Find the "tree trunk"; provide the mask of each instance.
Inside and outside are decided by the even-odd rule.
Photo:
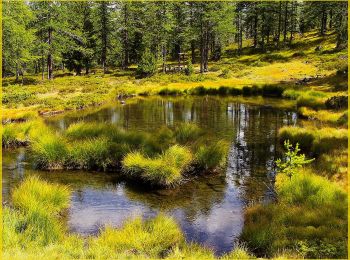
[[[334,10],[330,9],[330,13],[329,26],[330,31],[331,30],[333,25],[333,11]]]
[[[53,59],[51,51],[52,37],[52,28],[49,28],[48,33],[48,37],[49,51],[47,59],[48,75],[48,79],[52,80],[53,78]]]
[[[195,62],[195,43],[193,39],[191,42],[191,63],[194,64]]]
[[[45,63],[44,54],[44,53],[42,50],[42,59],[41,57],[42,64],[41,68],[42,72],[42,80],[44,80]]]
[[[280,38],[281,31],[282,11],[282,3],[280,0],[279,5],[279,12],[278,23],[277,38],[277,47],[279,46]]]
[[[129,63],[129,50],[128,45],[129,47],[128,40],[129,42],[128,33],[128,11],[127,4],[125,4],[124,13],[124,36],[123,34],[124,41],[123,39],[124,47],[124,59],[123,66],[125,70],[128,67]]]
[[[288,13],[288,2],[285,2],[285,7],[284,22],[284,33],[283,42],[285,43],[287,39],[287,29],[288,21],[287,17]]]
[[[254,48],[257,48],[258,42],[258,16],[257,11],[255,11],[254,22],[253,32],[254,40]]]

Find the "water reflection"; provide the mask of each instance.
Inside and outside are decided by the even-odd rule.
[[[273,108],[269,105],[259,106],[243,104],[233,99],[203,97],[199,98],[162,98],[142,99],[126,105],[111,105],[95,111],[86,111],[48,119],[46,123],[58,129],[66,129],[71,123],[81,120],[111,123],[127,129],[153,131],[165,125],[171,127],[183,121],[193,121],[200,125],[208,134],[231,141],[227,170],[223,173],[209,176],[201,176],[175,189],[167,190],[148,190],[135,184],[125,182],[119,175],[93,172],[45,172],[32,170],[29,164],[25,164],[25,149],[3,152],[3,199],[8,201],[11,188],[25,175],[36,174],[52,182],[57,182],[70,185],[73,190],[71,205],[67,222],[71,231],[86,235],[96,233],[101,226],[108,224],[119,226],[128,218],[138,215],[150,218],[161,211],[174,216],[183,230],[188,240],[199,242],[214,249],[218,254],[231,250],[235,239],[239,236],[244,222],[242,212],[244,205],[252,201],[269,199],[269,193],[266,186],[270,182],[268,173],[273,170],[273,162],[278,154],[277,132],[281,126],[296,123],[296,114],[287,110]]]

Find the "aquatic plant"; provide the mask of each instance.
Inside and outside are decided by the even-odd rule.
[[[259,255],[263,252],[269,256],[277,255],[286,250],[291,250],[295,253],[295,247],[300,257],[309,258],[318,258],[322,257],[335,258],[344,258],[347,254],[347,242],[346,238],[347,226],[347,194],[340,187],[324,178],[316,175],[310,170],[301,168],[298,174],[293,175],[291,179],[287,176],[282,174],[277,175],[276,184],[276,191],[278,195],[278,202],[266,205],[258,204],[247,208],[245,214],[245,223],[241,237],[247,244],[251,248]]]
[[[117,158],[122,156],[126,151],[121,151],[118,157],[113,155],[118,153],[112,151],[112,145],[108,139],[102,136],[98,138],[93,138],[78,142],[74,142],[69,149],[69,156],[68,161],[69,167],[83,169],[101,169],[105,171],[110,167],[117,164]],[[120,148],[124,148],[121,145]]]
[[[61,169],[63,168],[68,155],[67,145],[64,139],[61,137],[52,133],[48,133],[41,136],[41,137],[34,141],[31,147],[31,153],[33,157],[33,160],[35,167],[43,169]]]
[[[182,147],[178,145],[174,145],[167,149],[163,154],[159,155],[154,158],[145,157],[142,153],[138,152],[134,152],[127,154],[124,158],[122,162],[123,168],[125,173],[131,176],[137,176],[147,181],[149,181],[155,184],[166,185],[172,185],[178,182],[182,179],[182,175],[186,170],[192,160],[192,155],[189,149]]]
[[[313,154],[318,155],[337,149],[342,148],[347,146],[347,130],[345,129],[330,128],[328,127],[319,129],[313,128],[291,127],[282,127],[279,131],[279,137],[281,141],[288,140],[294,145],[299,142],[302,151],[311,151]]]
[[[180,143],[184,144],[195,141],[202,133],[201,129],[195,124],[193,123],[187,122],[189,123],[182,123],[176,127],[174,133],[176,141]]]
[[[213,143],[209,145],[201,145],[196,152],[195,156],[196,162],[199,166],[200,167],[205,169],[206,170],[214,169],[214,168],[222,166],[226,163],[226,158],[228,151],[228,144],[222,141],[218,141]]]
[[[184,241],[183,235],[177,223],[171,218],[167,217],[160,213],[158,216],[152,219],[144,221],[140,218],[133,219],[126,222],[121,229],[114,229],[110,227],[105,228],[96,239],[91,239],[89,243],[89,248],[88,255],[91,257],[100,259],[113,258],[123,254],[136,255],[147,257],[156,258],[166,255],[167,251],[178,245]]]

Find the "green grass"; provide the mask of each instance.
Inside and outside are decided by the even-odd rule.
[[[3,238],[4,248],[9,248],[13,247],[21,249],[48,245],[62,239],[64,228],[58,220],[58,214],[63,210],[69,206],[70,192],[66,187],[54,184],[50,184],[35,177],[29,177],[24,181],[13,191],[12,198],[12,203],[14,208],[9,208],[5,207],[3,221],[4,225]]]
[[[74,142],[69,148],[69,156],[67,164],[72,168],[79,169],[85,169],[87,170],[92,169],[96,169],[106,171],[107,169],[117,165],[118,159],[126,152],[118,150],[120,153],[118,154],[117,148],[113,149],[113,147],[108,139],[104,137],[100,137],[96,138],[93,138],[78,142]],[[123,147],[124,146],[119,146],[119,149]]]
[[[30,129],[31,129],[32,125],[31,123],[9,123],[11,124],[7,124],[2,127],[2,146],[6,148],[22,146],[23,145],[27,145],[29,142],[29,137],[28,137]]]
[[[347,194],[335,184],[322,177],[318,176],[306,169],[301,169],[299,173],[293,176],[291,180],[283,175],[278,175],[276,186],[278,197],[278,202],[267,205],[258,204],[247,209],[245,215],[245,223],[241,238],[259,255],[265,253],[269,256],[273,256],[287,250],[298,252],[299,258],[343,258],[347,256]]]
[[[201,135],[202,133],[202,131],[196,124],[192,123],[181,123],[181,124],[177,126],[174,133],[176,141],[182,144],[186,144],[187,143],[196,141]]]
[[[13,206],[4,206],[3,211],[3,259],[10,259],[140,259],[216,259],[212,250],[196,244],[187,243],[179,226],[172,218],[160,213],[156,217],[145,220],[139,217],[126,221],[120,228],[104,227],[97,236],[91,236],[84,238],[78,235],[69,234],[63,224],[61,212],[67,208],[69,204],[70,190],[65,186],[48,183],[36,177],[27,177],[13,192]],[[254,258],[245,247],[237,246],[232,252],[219,259],[243,259]]]
[[[154,158],[145,157],[142,153],[138,152],[133,152],[126,155],[123,160],[122,163],[124,171],[127,175],[136,176],[152,183],[166,186],[173,185],[181,181],[184,174],[192,161],[192,154],[190,150],[184,147],[173,145],[162,154]]]
[[[341,129],[325,127],[320,129],[314,128],[290,127],[282,127],[279,131],[279,137],[282,142],[289,139],[294,146],[298,142],[303,152],[311,152],[315,155],[320,155],[338,149],[348,146],[347,145],[348,138],[346,129]]]
[[[222,167],[225,165],[229,147],[227,143],[221,141],[208,145],[203,145],[199,147],[195,155],[196,162],[199,166],[200,167],[205,169],[206,170],[211,170],[216,168],[217,167]]]
[[[101,232],[98,238],[94,239],[90,242],[90,246],[88,255],[95,258],[104,259],[112,257],[116,257],[120,254],[133,255],[140,255],[146,257],[159,257],[167,254],[167,251],[184,241],[183,235],[179,227],[174,220],[163,215],[159,215],[155,218],[150,220],[144,221],[140,218],[128,221],[124,225],[122,229],[115,229],[108,227]]]

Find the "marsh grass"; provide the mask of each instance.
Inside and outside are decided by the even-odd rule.
[[[63,169],[69,152],[68,150],[66,141],[62,137],[52,133],[43,135],[35,141],[33,143],[31,147],[31,153],[33,157],[33,161],[36,168],[47,169]]]
[[[2,130],[2,146],[5,148],[16,147],[26,145],[29,143],[29,132],[33,124],[29,123],[11,123],[9,124],[3,125]]]
[[[282,127],[279,131],[279,137],[281,141],[290,140],[293,145],[299,143],[301,150],[304,151],[311,152],[316,155],[320,155],[340,148],[346,147],[348,138],[346,129],[340,129],[327,127],[319,129],[313,128],[291,127]]]
[[[202,130],[195,124],[193,123],[182,123],[176,127],[175,130],[174,134],[176,141],[182,144],[193,142],[203,134]]]
[[[217,167],[222,167],[225,165],[229,147],[227,143],[222,141],[218,141],[213,143],[209,145],[204,145],[200,146],[196,152],[195,156],[196,162],[199,166],[200,167],[205,169],[206,170],[211,170],[216,168]]]
[[[318,258],[322,257],[333,258],[344,258],[347,254],[347,243],[346,239],[347,225],[347,194],[335,184],[322,177],[316,175],[309,169],[301,168],[299,173],[295,175],[290,179],[283,175],[278,175],[276,181],[276,189],[278,196],[278,202],[266,205],[258,204],[247,209],[245,213],[245,225],[241,236],[255,252],[259,255],[265,251],[269,257],[278,254],[286,250],[297,251],[300,257],[311,258]]]
[[[105,228],[99,235],[98,238],[91,240],[88,256],[100,259],[113,258],[117,258],[119,254],[130,255],[136,255],[153,258],[165,257],[169,250],[183,242],[184,238],[182,233],[179,227],[173,219],[160,214],[153,219],[143,221],[140,217],[126,222],[121,229],[114,229],[110,227]]]
[[[137,176],[141,178],[154,184],[169,186],[169,185],[173,185],[182,180],[183,175],[192,161],[192,153],[188,148],[182,147],[178,145],[174,145],[167,149],[163,154],[159,155],[154,158],[146,157],[140,152],[134,152],[127,154],[124,158],[122,162],[123,168],[125,173],[131,176]]]

